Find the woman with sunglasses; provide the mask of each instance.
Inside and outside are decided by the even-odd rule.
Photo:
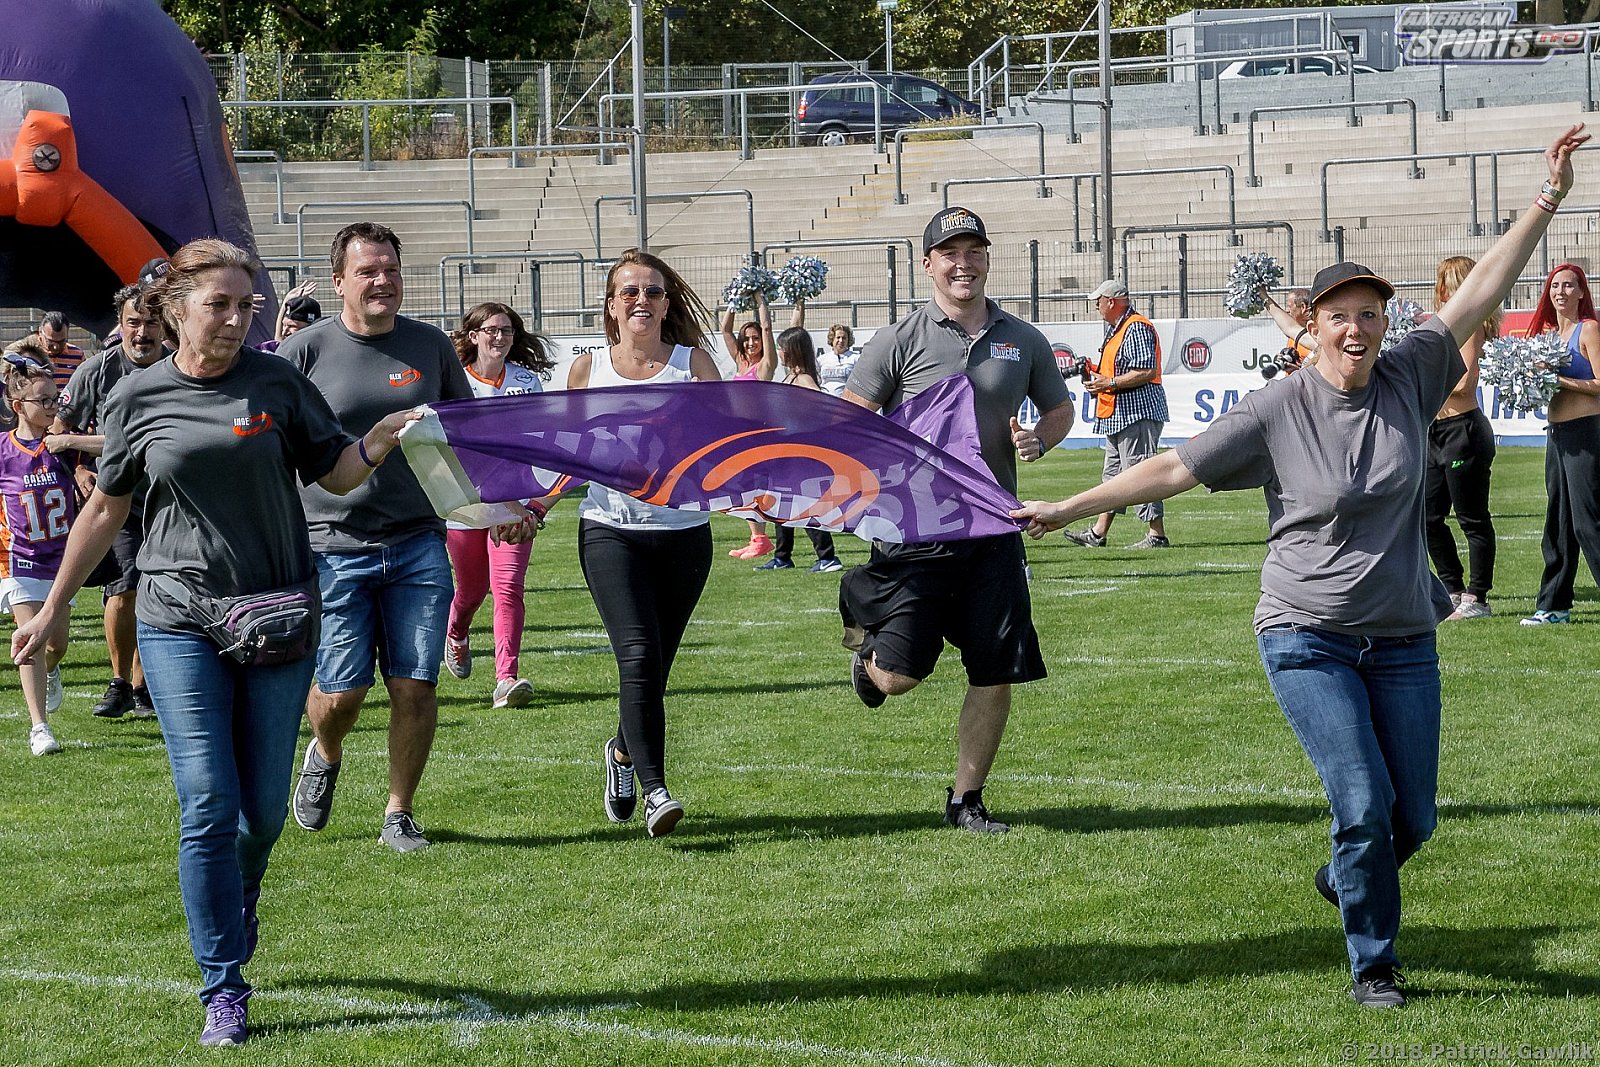
[[[457,582],[447,624],[444,664],[457,679],[468,679],[473,665],[468,635],[477,609],[493,591],[493,626],[496,679],[491,702],[493,708],[526,706],[533,698],[533,686],[519,675],[519,659],[525,622],[525,581],[533,540],[499,539],[494,531],[449,524],[446,543]],[[554,364],[549,340],[528,330],[518,312],[501,302],[483,302],[469,309],[452,339],[476,399],[541,392]]]
[[[676,651],[710,572],[712,542],[707,512],[682,511],[646,504],[627,494],[592,483],[580,508],[579,553],[582,570],[615,654],[619,672],[619,727],[603,746],[605,812],[612,822],[625,822],[633,817],[639,790],[644,793],[646,831],[654,838],[671,832],[683,815],[683,806],[668,793],[664,768],[666,687]],[[720,379],[714,360],[702,346],[707,311],[680,276],[660,258],[633,248],[621,254],[608,275],[602,316],[610,347],[578,356],[568,372],[569,390]]]
[[[774,338],[770,308],[763,293],[755,294],[757,319],[743,324],[735,335],[733,328],[735,313],[731,307],[724,311],[721,330],[725,348],[734,364],[734,380],[772,381],[779,365],[778,348]],[[765,523],[747,519],[750,529],[750,540],[747,545],[731,550],[727,555],[739,559],[757,559],[774,551],[774,542],[766,533]],[[804,321],[804,299],[797,300],[790,327],[801,327]]]

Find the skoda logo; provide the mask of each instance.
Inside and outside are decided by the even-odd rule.
[[[1205,340],[1199,337],[1194,337],[1184,343],[1181,350],[1181,357],[1183,364],[1188,370],[1196,372],[1203,371],[1209,367],[1212,356],[1211,348]]]
[[[32,161],[37,170],[44,172],[52,172],[58,169],[61,163],[62,159],[60,150],[53,144],[42,144],[35,148],[32,154]]]

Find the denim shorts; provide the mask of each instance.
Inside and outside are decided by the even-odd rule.
[[[453,589],[445,537],[429,530],[384,548],[358,553],[318,553],[315,558],[323,602],[321,642],[317,654],[316,678],[318,687],[327,694],[372,686],[374,679],[374,651],[382,675],[437,683]]]

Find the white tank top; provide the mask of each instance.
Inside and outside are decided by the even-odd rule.
[[[580,518],[623,529],[685,529],[708,524],[710,513],[681,510],[645,503],[625,493],[591,482],[586,496],[579,508]],[[652,377],[638,380],[625,378],[616,372],[609,347],[603,359],[597,350],[591,361],[588,389],[672,382],[687,382],[691,381],[690,360],[692,347],[680,345],[675,347],[667,363]]]
[[[518,364],[506,363],[498,382],[483,378],[470,366],[464,367],[474,397],[479,399],[512,395],[532,394],[543,391],[543,381],[537,372]],[[455,521],[447,521],[447,528],[451,530],[463,530],[480,528]],[[523,499],[522,504],[526,505],[527,501]]]

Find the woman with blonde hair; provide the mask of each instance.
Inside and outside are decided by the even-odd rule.
[[[1499,335],[1501,312],[1497,307],[1477,330],[1459,345],[1466,372],[1446,399],[1430,428],[1427,455],[1424,517],[1427,548],[1435,572],[1456,605],[1447,620],[1479,619],[1492,615],[1486,596],[1492,584],[1495,555],[1495,535],[1489,505],[1491,467],[1496,451],[1493,429],[1478,400],[1479,364],[1485,343]],[[1462,284],[1477,261],[1467,256],[1453,256],[1439,262],[1435,290],[1435,311],[1441,310]],[[1468,573],[1464,576],[1462,562],[1445,518],[1453,511],[1467,543]]]

